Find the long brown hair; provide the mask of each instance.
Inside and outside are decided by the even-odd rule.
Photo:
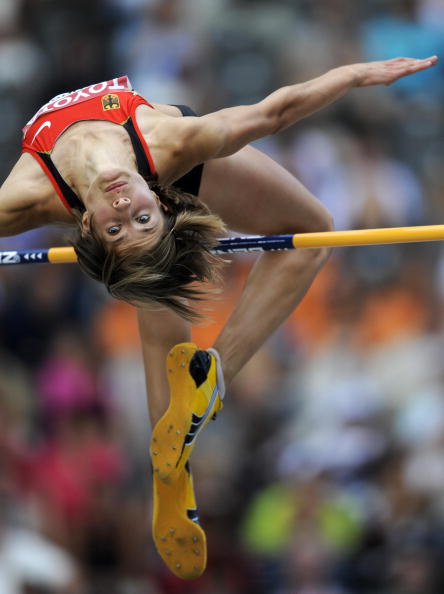
[[[211,212],[197,197],[182,191],[172,186],[164,187],[152,182],[148,182],[150,189],[155,192],[166,209],[164,233],[158,244],[146,248],[144,240],[128,243],[124,246],[111,246],[100,238],[91,220],[91,230],[85,234],[80,226],[71,241],[76,253],[80,267],[90,277],[103,283],[111,295],[139,307],[148,306],[157,303],[168,307],[189,321],[195,321],[202,317],[187,301],[201,301],[210,291],[197,283],[208,282],[215,283],[219,281],[220,268],[223,261],[221,257],[210,253],[217,243],[217,239],[225,230],[222,220]]]

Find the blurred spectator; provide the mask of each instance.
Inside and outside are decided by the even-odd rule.
[[[56,594],[81,594],[83,591],[74,561],[65,551],[44,539],[41,535],[24,530],[6,528],[0,525],[0,591],[4,594],[21,594],[25,591],[43,591]]]
[[[126,19],[122,28],[115,38],[113,53],[116,63],[115,67],[128,74],[133,85],[141,94],[158,103],[169,103],[196,104],[196,99],[192,93],[193,85],[198,80],[195,74],[199,71],[200,54],[198,50],[198,39],[182,27],[179,17],[179,2],[175,0],[166,0],[138,4],[131,9],[132,18]]]
[[[44,416],[55,421],[80,408],[88,409],[99,403],[99,397],[95,374],[91,364],[91,358],[77,333],[72,330],[60,330],[53,335],[51,349],[46,360],[41,363],[36,379],[36,385],[39,393],[40,403]]]
[[[430,14],[433,9],[433,5],[413,0],[394,0],[389,5],[385,4],[375,11],[374,17],[363,21],[361,31],[364,60],[378,60],[387,59],[393,56],[408,56],[413,55],[419,58],[434,55],[443,55],[444,45],[442,34],[443,26],[439,19],[431,19]],[[398,82],[394,88],[399,95],[410,102],[439,102],[444,90],[441,65],[437,70],[421,73],[416,77],[408,78]]]
[[[344,130],[329,130],[309,129],[296,138],[290,155],[293,169],[310,190],[325,204],[332,214],[338,229],[369,228],[420,224],[424,219],[422,189],[414,171],[405,164],[390,156],[384,148],[384,143],[369,130],[362,127],[353,134],[348,133]]]

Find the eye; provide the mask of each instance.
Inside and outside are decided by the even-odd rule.
[[[135,220],[141,224],[145,224],[149,222],[150,218],[150,216],[148,215],[141,215],[135,219]]]
[[[120,230],[120,226],[116,225],[113,225],[106,230],[109,235],[116,235]]]

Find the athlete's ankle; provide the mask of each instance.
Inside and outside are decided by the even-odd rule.
[[[216,358],[217,372],[217,383],[219,395],[220,399],[223,399],[225,395],[225,379],[223,366],[221,358],[219,352],[214,348],[210,348],[206,351],[210,353]]]

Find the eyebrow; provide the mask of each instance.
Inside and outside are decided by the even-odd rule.
[[[118,235],[120,236],[113,240],[108,240],[107,243],[111,245],[115,245],[120,243],[127,237],[127,233],[123,235]],[[156,228],[146,228],[138,230],[139,232],[144,233],[154,234],[156,230]]]

